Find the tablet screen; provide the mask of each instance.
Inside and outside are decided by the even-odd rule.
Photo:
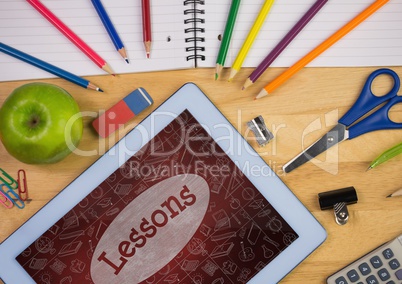
[[[284,219],[257,189],[238,166],[218,145],[209,134],[208,130],[198,123],[189,111],[185,110],[157,134],[134,155],[23,251],[16,258],[18,262],[37,283],[214,283],[246,283],[299,237]]]

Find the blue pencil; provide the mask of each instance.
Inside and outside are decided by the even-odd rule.
[[[101,2],[101,0],[91,0],[91,1],[97,12],[112,41],[116,49],[126,62],[129,63],[129,62],[125,49],[124,45],[119,36],[105,9]]]
[[[102,92],[104,91],[89,81],[71,73],[64,70],[41,60],[9,46],[1,42],[0,43],[0,51],[4,52],[4,53],[30,64],[57,76],[65,79],[82,87]]]

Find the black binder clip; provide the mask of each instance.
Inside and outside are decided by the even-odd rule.
[[[257,143],[261,146],[265,146],[271,140],[275,137],[274,136],[266,126],[264,122],[264,120],[262,116],[261,115],[246,123],[251,130],[252,130],[256,137]]]
[[[358,199],[356,191],[354,187],[349,187],[321,193],[318,194],[318,197],[321,210],[332,209],[333,207],[335,216],[335,220],[337,224],[342,225],[346,224],[349,218],[349,214],[348,212],[347,205],[357,203]]]

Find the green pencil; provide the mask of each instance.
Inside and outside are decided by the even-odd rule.
[[[224,65],[228,51],[228,49],[234,28],[235,23],[239,8],[241,0],[232,0],[232,2],[228,16],[224,33],[221,44],[216,63],[215,81],[216,80],[217,80],[220,73]]]
[[[384,152],[374,160],[371,163],[368,169],[369,170],[381,164],[398,155],[402,153],[402,143],[399,144],[389,149]]]

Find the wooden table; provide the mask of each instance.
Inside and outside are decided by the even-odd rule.
[[[246,122],[259,115],[263,116],[268,127],[275,134],[275,139],[265,147],[259,148],[254,140],[250,142],[263,158],[327,230],[328,238],[323,244],[285,278],[280,283],[324,283],[326,277],[377,246],[402,233],[402,197],[386,198],[389,194],[402,187],[402,155],[370,171],[366,171],[370,162],[385,150],[401,142],[402,130],[373,132],[343,143],[337,148],[319,157],[322,163],[310,162],[288,174],[283,173],[281,166],[324,134],[343,115],[356,99],[368,75],[377,68],[305,68],[268,97],[254,102],[254,97],[264,85],[282,72],[283,68],[272,68],[250,89],[240,90],[251,69],[242,69],[233,82],[226,82],[230,70],[225,69],[220,79],[215,82],[213,69],[197,69],[135,74],[124,74],[113,77],[109,75],[86,77],[106,91],[99,93],[81,88],[61,79],[33,80],[52,83],[64,88],[74,96],[83,112],[89,113],[84,120],[85,126],[83,138],[79,149],[95,153],[88,156],[73,154],[57,164],[49,165],[27,165],[13,159],[0,144],[0,167],[14,175],[20,169],[26,170],[30,201],[23,210],[15,208],[8,210],[0,206],[0,242],[5,239],[108,149],[122,136],[186,82],[194,82],[201,88],[241,134],[252,139],[253,135],[247,129]],[[90,123],[93,118],[88,115],[106,109],[139,86],[146,88],[155,101],[154,105],[129,123],[124,129],[107,139],[100,139],[92,129]],[[350,220],[346,225],[340,226],[335,223],[333,212],[320,210],[317,198],[318,193],[354,185],[358,193],[359,203],[349,206]],[[14,88],[30,81],[0,82],[0,106]],[[385,92],[392,82],[386,78],[375,82],[374,90]],[[392,119],[402,122],[402,108],[397,106],[392,109]],[[401,77],[402,67],[392,67]]]

